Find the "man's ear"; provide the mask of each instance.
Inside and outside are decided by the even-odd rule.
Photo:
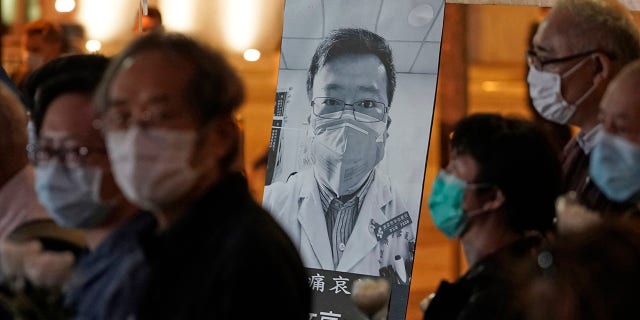
[[[603,81],[610,81],[613,76],[614,69],[613,61],[607,55],[603,53],[597,52],[591,56],[594,61],[595,65],[594,74],[594,83],[598,84]]]
[[[505,202],[505,198],[504,195],[500,189],[496,188],[489,200],[485,202],[482,208],[487,211],[494,211],[498,209],[503,206]]]
[[[232,150],[239,147],[239,129],[235,121],[232,116],[223,116],[212,120],[209,124],[200,129],[198,141],[195,148],[193,160],[194,164],[200,162],[208,162],[213,161],[217,164],[222,160],[226,158],[231,154],[235,154],[238,150]]]

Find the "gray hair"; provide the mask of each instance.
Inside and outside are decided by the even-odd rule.
[[[221,116],[231,116],[243,101],[244,91],[241,79],[221,54],[196,41],[184,35],[171,33],[152,33],[135,40],[118,54],[110,63],[96,92],[94,100],[100,112],[106,111],[109,106],[109,89],[114,79],[119,72],[126,59],[139,53],[147,51],[160,51],[183,60],[192,68],[186,94],[201,126],[206,124],[215,118]]]
[[[577,51],[586,51],[596,49],[604,51],[610,58],[620,61],[623,65],[640,57],[640,34],[628,9],[615,0],[559,0],[553,8],[553,11],[563,11],[572,16],[574,20],[573,28],[567,31],[567,39]]]

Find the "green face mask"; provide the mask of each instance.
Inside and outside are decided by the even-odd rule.
[[[466,223],[462,208],[463,199],[466,183],[462,180],[450,174],[441,169],[433,184],[429,202],[430,211],[435,226],[449,238],[454,239],[458,237],[464,228]]]
[[[470,187],[476,188],[490,186],[487,184],[470,184],[453,175],[449,174],[441,169],[432,187],[432,191],[429,201],[430,212],[435,226],[449,238],[454,239],[460,236],[463,231],[467,228],[470,219],[487,211],[481,209],[474,210],[465,214],[462,208],[464,194],[466,189]]]

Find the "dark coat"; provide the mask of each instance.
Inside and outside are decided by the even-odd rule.
[[[500,249],[472,266],[463,276],[453,283],[442,281],[424,314],[424,320],[431,320],[444,319],[448,320],[495,319],[517,319],[512,304],[518,292],[512,286],[511,276],[513,277],[516,269],[522,265],[523,259],[529,259],[534,256],[541,243],[541,238],[535,237],[526,237]]]
[[[238,173],[220,182],[206,194],[175,224],[148,244],[147,253],[151,266],[151,278],[146,297],[139,311],[139,319],[252,319],[267,318],[290,319],[308,319],[311,300],[305,270],[294,246],[284,232],[267,212],[260,207],[250,196],[245,178]]]

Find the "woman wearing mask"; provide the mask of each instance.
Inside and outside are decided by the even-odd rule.
[[[35,164],[36,191],[41,202],[47,208],[55,222],[63,227],[85,229],[91,253],[81,258],[71,279],[66,303],[81,319],[124,319],[135,310],[141,289],[146,280],[147,271],[140,246],[141,238],[155,229],[155,219],[151,214],[141,213],[124,198],[114,181],[103,138],[96,124],[97,114],[92,105],[92,95],[108,63],[108,58],[95,55],[77,55],[57,59],[46,65],[30,78],[28,85],[34,96],[33,120],[37,142],[31,156]]]
[[[531,123],[523,120],[509,119],[497,115],[479,114],[464,119],[456,126],[451,139],[451,159],[445,170],[441,170],[434,183],[429,203],[433,221],[438,228],[451,239],[460,239],[470,269],[454,283],[443,281],[425,311],[424,319],[475,319],[502,318],[510,293],[503,280],[508,276],[515,260],[528,256],[538,248],[547,233],[552,229],[554,214],[554,201],[560,193],[560,170],[558,161],[551,146],[542,132]]]

